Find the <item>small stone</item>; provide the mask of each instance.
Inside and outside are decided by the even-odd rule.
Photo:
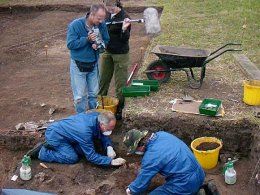
[[[43,172],[39,172],[39,173],[35,175],[35,179],[40,180],[38,181],[43,182],[46,178],[46,174]]]
[[[54,108],[50,108],[49,110],[49,114],[51,115],[57,110]]]
[[[228,157],[229,158],[232,156],[229,154],[220,154],[220,161],[224,163],[226,163],[228,161]]]
[[[19,186],[23,186],[25,183],[25,181],[24,181],[20,179],[16,181],[19,181],[17,182]]]
[[[24,123],[25,130],[28,131],[33,131],[38,128],[38,124],[36,122],[32,121],[30,122],[28,122]]]
[[[256,174],[255,179],[257,184],[260,184],[260,175],[258,174]]]
[[[50,184],[53,183],[54,179],[55,181],[55,176],[54,176],[50,179],[45,181],[46,184]]]
[[[45,103],[41,103],[40,105],[41,107],[45,107],[47,105]]]
[[[254,116],[258,118],[260,118],[260,108],[256,108],[252,111],[254,112]]]
[[[24,123],[20,123],[15,126],[16,130],[25,130]]]
[[[87,189],[85,192],[86,195],[95,195],[96,194],[95,189]]]
[[[206,130],[210,130],[211,128],[211,126],[207,123],[206,125],[205,123],[205,128]]]
[[[99,188],[94,191],[97,193],[98,193],[106,195],[110,194],[112,190],[112,186],[108,184],[102,184],[102,185],[98,187]]]

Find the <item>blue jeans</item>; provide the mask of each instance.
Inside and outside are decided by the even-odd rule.
[[[89,109],[95,109],[97,105],[97,97],[99,89],[99,78],[98,63],[96,63],[95,67],[92,72],[80,72],[75,62],[75,60],[71,59],[70,68],[71,85],[74,99],[74,103],[75,109],[77,113],[85,112],[87,108],[87,104]]]

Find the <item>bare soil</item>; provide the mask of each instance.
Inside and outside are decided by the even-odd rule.
[[[60,118],[74,113],[70,83],[69,68],[69,54],[65,40],[67,26],[69,22],[78,17],[84,16],[85,13],[80,13],[61,11],[47,12],[20,13],[16,14],[1,14],[0,17],[1,24],[0,31],[2,35],[0,39],[0,46],[3,51],[0,60],[0,69],[1,73],[0,84],[1,111],[0,118],[1,120],[0,129],[4,129],[13,128],[17,123],[26,121],[46,119],[53,117]],[[130,42],[131,50],[130,54],[132,63],[139,62],[141,56],[140,47],[146,48],[149,42],[149,38],[145,34],[145,30],[143,24],[133,24],[133,29]],[[50,108],[56,108],[55,116],[50,116],[48,112]],[[131,17],[135,18],[142,17],[142,14],[131,13]],[[45,45],[48,46],[46,55]],[[43,102],[45,106],[40,106]]]
[[[18,5],[31,6],[31,5],[35,6],[36,5],[61,5],[59,4],[68,5],[72,4],[75,5],[85,5],[89,6],[95,3],[98,3],[103,1],[89,0],[76,0],[72,2],[71,0],[32,0],[10,0],[7,2],[2,4],[5,5],[11,6]],[[137,5],[140,6],[147,6],[147,3],[143,0],[125,0],[121,2],[123,2],[123,5],[129,7],[129,6],[133,6],[133,7]]]
[[[204,142],[200,144],[195,148],[198,150],[202,151],[213,150],[219,147],[220,145],[220,144],[212,142]]]
[[[19,178],[15,183],[9,179],[15,174],[19,174],[17,167],[19,160],[22,156],[23,152],[11,152],[7,150],[1,150],[1,154],[5,154],[4,162],[1,166],[2,170],[5,174],[5,177],[2,182],[2,186],[5,188],[18,188],[36,190],[48,192],[53,192],[59,194],[109,194],[114,195],[125,194],[125,188],[136,178],[140,165],[140,157],[124,156],[120,156],[127,159],[129,163],[123,167],[117,168],[108,167],[106,168],[93,165],[84,160],[74,165],[64,165],[53,163],[43,163],[52,169],[45,169],[39,165],[40,161],[36,160],[32,160],[32,172],[33,176],[30,181],[23,181]],[[210,181],[216,184],[220,193],[226,195],[237,194],[241,195],[256,194],[256,189],[252,186],[248,184],[249,178],[250,180],[252,166],[248,160],[244,159],[235,163],[235,169],[237,172],[237,182],[235,185],[231,186],[225,184],[223,175],[221,174],[223,163],[219,164],[215,169],[206,171],[206,181]],[[152,181],[148,191],[151,191],[165,182],[163,176],[157,175]]]

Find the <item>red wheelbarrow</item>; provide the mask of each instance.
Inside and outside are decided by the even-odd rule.
[[[209,51],[200,49],[195,49],[179,47],[175,47],[158,45],[151,51],[160,58],[154,61],[148,65],[147,69],[145,72],[149,80],[157,80],[160,82],[166,82],[169,80],[172,71],[185,71],[188,81],[190,87],[194,89],[199,89],[202,85],[204,77],[205,79],[206,64],[228,51],[243,51],[240,49],[226,49],[227,46],[232,45],[242,45],[238,43],[228,43],[214,51],[210,53]],[[194,71],[193,73],[193,68],[201,68],[200,75],[199,79],[195,78]]]

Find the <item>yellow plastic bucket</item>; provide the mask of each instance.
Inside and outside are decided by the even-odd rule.
[[[93,109],[89,111],[95,112],[104,113],[104,112],[108,112],[108,110],[102,109]]]
[[[259,106],[260,104],[260,80],[251,80],[249,81],[245,81],[243,82],[244,86],[244,95],[243,100],[246,104],[251,105]]]
[[[102,99],[100,95],[98,98],[98,102],[99,106],[98,107],[98,111],[99,109],[103,109],[113,112],[115,114],[117,110],[117,108],[119,101],[117,98],[107,96],[103,96],[103,97]],[[103,102],[102,104],[102,100],[103,98]],[[103,107],[104,105],[104,109]]]
[[[222,142],[218,139],[214,137],[201,137],[192,141],[191,146],[192,149],[195,156],[202,168],[206,169],[210,169],[214,168],[217,164],[219,155],[219,152],[222,147]],[[205,143],[203,142],[214,142],[219,144],[221,145],[217,148],[212,150],[202,151],[196,149],[196,147],[200,145],[201,143]]]

